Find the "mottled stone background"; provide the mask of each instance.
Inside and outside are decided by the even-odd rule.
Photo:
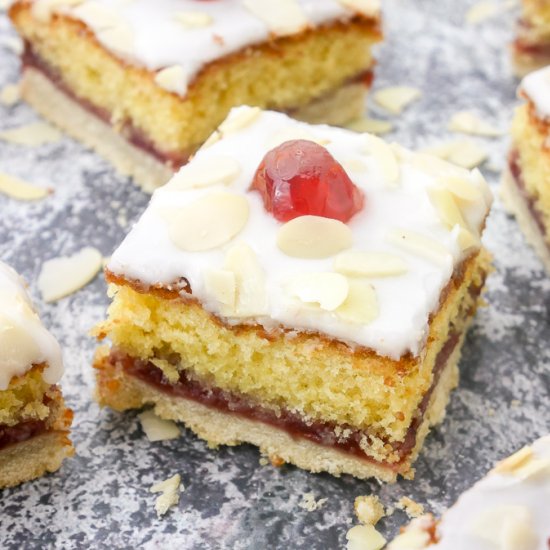
[[[488,308],[481,310],[465,344],[460,387],[453,394],[444,424],[432,432],[417,463],[416,479],[382,487],[378,483],[306,473],[290,466],[279,469],[259,465],[259,453],[249,445],[212,451],[187,431],[175,442],[148,443],[133,412],[121,415],[99,409],[92,399],[94,383],[90,366],[94,344],[87,331],[104,316],[107,300],[101,276],[77,294],[50,305],[44,304],[33,287],[33,294],[44,320],[63,344],[67,372],[62,384],[69,404],[75,411],[73,438],[78,454],[57,473],[0,494],[0,547],[5,548],[298,548],[319,549],[344,547],[346,530],[354,523],[353,502],[357,495],[377,493],[388,506],[407,494],[438,514],[498,458],[550,430],[550,329],[550,279],[497,199],[487,229],[485,242],[495,256],[495,270],[488,282]],[[395,121],[396,130],[390,137],[412,147],[430,145],[447,136],[448,117],[459,109],[475,109],[489,121],[506,130],[514,107],[517,82],[511,75],[508,52],[516,14],[512,9],[474,28],[463,23],[470,0],[384,0],[386,43],[380,48],[375,87],[406,83],[422,88],[423,98]],[[0,143],[0,170],[55,188],[54,195],[37,203],[19,203],[0,196],[0,258],[12,264],[33,286],[44,260],[92,245],[108,256],[146,206],[149,198],[93,154],[68,138],[58,143],[32,148]],[[180,472],[185,486],[179,505],[159,521],[154,510],[155,496],[147,492],[151,484]],[[19,63],[6,43],[13,34],[5,17],[0,14],[0,84],[17,81]],[[507,139],[479,140],[492,154],[483,171],[495,190],[504,161]],[[14,127],[37,119],[31,109],[21,103],[11,108],[0,107],[0,129]],[[321,509],[310,513],[298,506],[305,491],[329,500]],[[379,524],[384,534],[393,535],[406,517],[397,511]]]

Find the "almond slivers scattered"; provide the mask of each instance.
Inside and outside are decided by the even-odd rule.
[[[310,273],[297,276],[290,280],[287,284],[287,290],[292,296],[296,297],[305,303],[318,304],[321,309],[328,311],[332,311],[339,307],[344,302],[348,295],[349,285],[348,280],[343,275],[328,272],[326,273]]]
[[[142,428],[149,441],[152,442],[169,440],[178,438],[181,434],[180,430],[176,424],[172,421],[163,419],[157,416],[152,409],[150,409],[143,412],[138,415]]]
[[[448,228],[453,228],[456,224],[467,229],[467,225],[458,206],[455,201],[452,193],[447,189],[443,187],[434,187],[426,189],[431,202],[438,214],[441,220]]]
[[[219,247],[234,238],[246,225],[249,215],[249,206],[245,197],[229,193],[220,192],[206,195],[180,208],[162,211],[161,215],[168,224],[170,237],[173,243],[180,249],[191,252],[205,251]]]
[[[408,271],[408,267],[405,261],[399,256],[387,253],[354,251],[350,250],[340,254],[335,258],[334,265],[334,270],[347,276],[364,277],[380,277],[395,276],[403,274]]]
[[[179,474],[175,474],[175,475],[150,487],[150,493],[162,493],[156,500],[155,507],[158,517],[162,516],[173,506],[177,505],[179,501],[179,494],[183,487],[180,488],[181,482],[181,478]]]
[[[421,97],[421,91],[416,88],[408,86],[393,86],[378,90],[373,95],[375,102],[388,111],[396,115],[400,114],[407,106]]]
[[[37,146],[48,143],[53,143],[58,141],[62,138],[62,134],[54,127],[44,122],[39,121],[18,127],[0,131],[0,139],[9,142],[21,145],[32,146]]]
[[[433,239],[411,231],[399,229],[395,229],[387,234],[387,241],[411,253],[422,257],[432,262],[440,265],[445,263],[451,259],[451,255],[445,246]]]
[[[496,137],[501,136],[503,132],[482,120],[473,113],[469,111],[461,111],[456,113],[452,116],[448,127],[451,131],[474,135],[490,137]]]
[[[277,244],[280,250],[288,256],[309,259],[317,259],[328,258],[352,246],[352,232],[346,224],[334,219],[315,216],[300,216],[284,224],[277,233]]]
[[[212,157],[205,158],[196,158],[193,163],[185,165],[173,178],[166,187],[168,189],[180,190],[205,187],[217,184],[222,184],[227,185],[233,182],[237,178],[241,171],[241,167],[239,163],[231,157],[220,156]]]
[[[373,156],[381,171],[383,178],[391,184],[394,184],[398,182],[400,175],[400,169],[398,161],[392,147],[383,140],[373,135],[365,134],[364,139],[365,137],[366,150]]]
[[[221,124],[218,129],[222,134],[224,136],[237,132],[247,127],[257,119],[261,113],[261,109],[257,107],[242,107],[237,111],[233,111]]]
[[[511,474],[527,462],[531,460],[534,454],[532,449],[530,446],[526,446],[496,464],[492,471],[501,474]]]
[[[174,16],[175,19],[186,28],[190,29],[193,28],[202,28],[208,26],[212,24],[212,17],[208,13],[196,11],[187,11],[185,12],[177,12]]]
[[[41,199],[48,195],[51,191],[46,188],[33,185],[18,178],[6,174],[0,173],[0,193],[4,194],[12,198],[19,200],[36,200]]]
[[[440,144],[432,147],[426,148],[422,151],[423,153],[436,156],[454,164],[468,169],[472,169],[481,164],[488,158],[488,153],[483,147],[473,141],[465,140],[458,140]]]
[[[94,278],[101,268],[103,263],[103,258],[101,254],[97,249],[90,247],[85,247],[74,255],[67,257],[59,257],[44,262],[38,280],[38,287],[45,302],[53,302],[71,294],[82,288]]]
[[[354,121],[346,125],[347,128],[354,131],[364,133],[369,133],[377,135],[385,134],[392,131],[393,125],[389,122],[385,120],[375,119],[365,117]]]
[[[236,302],[236,294],[237,290],[236,285],[236,277],[234,272],[226,269],[218,269],[214,270],[209,270],[205,272],[204,277],[205,288],[207,293],[212,296],[222,305],[222,310],[225,306],[229,312],[233,312],[235,310]]]
[[[174,65],[165,68],[156,73],[154,80],[158,86],[167,91],[181,95],[184,95],[187,90],[187,75],[183,67],[179,65]]]
[[[348,541],[347,544],[347,550],[380,550],[386,545],[386,539],[371,525],[357,525],[348,530],[346,537]]]
[[[279,0],[275,3],[271,0],[243,0],[242,4],[253,14],[266,23],[270,30],[275,34],[279,36],[284,36],[293,34],[305,29],[308,25],[308,21],[300,5],[294,0]]]
[[[373,321],[379,314],[379,307],[376,292],[373,286],[363,281],[353,280],[349,280],[349,290],[348,295],[345,301],[336,311],[339,317],[351,323],[365,325]]]

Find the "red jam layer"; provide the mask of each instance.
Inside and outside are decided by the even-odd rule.
[[[0,425],[0,450],[1,450],[10,445],[20,443],[26,441],[47,431],[46,420],[33,420],[31,421],[25,421],[13,426]]]
[[[302,438],[323,446],[337,449],[371,462],[377,462],[366,454],[360,444],[362,439],[369,437],[367,431],[355,429],[348,425],[338,425],[343,430],[349,430],[350,435],[346,440],[338,439],[334,432],[337,424],[327,422],[308,422],[295,413],[283,409],[279,415],[244,397],[216,388],[206,387],[200,383],[189,378],[185,372],[181,373],[179,382],[171,384],[165,379],[161,370],[151,363],[135,359],[121,352],[112,351],[110,359],[112,364],[120,364],[126,373],[139,379],[170,395],[192,400],[219,411],[238,415],[251,420],[262,422],[285,431],[295,438]],[[400,458],[398,462],[384,465],[394,471],[398,471],[416,445],[416,435],[429,403],[430,398],[435,388],[451,354],[459,342],[459,334],[453,334],[447,341],[437,357],[432,385],[424,397],[403,441],[389,443]]]

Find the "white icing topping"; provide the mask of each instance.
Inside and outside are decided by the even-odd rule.
[[[532,446],[532,457],[520,468],[512,472],[504,472],[492,471],[459,498],[456,504],[445,513],[438,527],[438,534],[441,538],[439,543],[429,547],[432,550],[456,550],[464,548],[480,550],[548,550],[548,542],[550,535],[550,434],[534,442]],[[525,474],[530,464],[531,475]]]
[[[524,92],[535,107],[538,115],[542,118],[550,118],[550,66],[529,73],[523,80],[519,89]]]
[[[436,166],[430,166],[427,155],[418,163],[416,154],[394,146],[399,165],[398,179],[390,184],[383,178],[384,170],[376,156],[365,147],[365,136],[346,130],[321,125],[311,126],[291,119],[281,113],[263,112],[245,127],[200,150],[191,163],[181,169],[171,182],[156,191],[146,212],[111,258],[109,269],[117,274],[149,284],[171,284],[183,276],[189,281],[193,294],[206,309],[226,318],[227,322],[259,322],[267,328],[280,324],[295,329],[313,330],[356,344],[371,348],[383,355],[398,358],[406,352],[420,353],[427,335],[429,315],[437,308],[441,292],[450,280],[455,266],[462,258],[461,226],[450,227],[442,221],[427,192],[432,186],[443,185],[450,176],[463,178],[478,189],[485,184],[480,175],[437,160]],[[288,282],[296,276],[334,271],[335,254],[342,253],[341,248],[336,248],[332,256],[320,255],[312,258],[292,257],[278,247],[278,233],[283,224],[266,211],[259,193],[248,190],[260,161],[271,147],[273,134],[306,132],[319,142],[323,142],[330,153],[343,165],[361,164],[363,170],[347,172],[351,179],[365,194],[366,206],[347,223],[351,233],[350,250],[383,253],[402,257],[408,268],[397,275],[357,279],[371,284],[375,292],[378,314],[370,323],[360,324],[331,311],[308,307],[287,292]],[[249,217],[242,229],[228,242],[215,249],[196,252],[185,251],[174,244],[165,214],[167,210],[176,212],[203,197],[221,193],[245,197],[249,205]],[[215,295],[225,295],[232,277],[230,273],[217,274],[218,280],[223,277],[225,291],[209,292],[205,274],[225,268],[227,251],[239,243],[247,243],[264,273],[268,304],[266,315],[248,318],[223,316],[223,306]],[[186,172],[195,171],[194,164],[204,166],[218,158],[234,158],[241,168],[231,181],[193,187],[179,185]],[[477,200],[459,202],[463,219],[474,234],[478,235],[490,204],[481,191]],[[415,236],[408,247],[397,245],[388,235],[397,232]],[[249,106],[233,109],[229,117],[240,116]],[[431,246],[437,251],[436,262],[429,252]],[[430,172],[419,168],[418,164],[431,167]]]
[[[8,388],[11,378],[25,374],[34,364],[47,363],[47,367],[43,372],[43,379],[50,384],[57,384],[63,373],[62,355],[59,345],[52,334],[48,332],[41,322],[33,307],[22,280],[15,271],[0,261],[0,391]]]
[[[60,0],[49,8],[81,20],[94,32],[100,43],[116,55],[123,56],[126,60],[155,71],[178,65],[186,79],[185,85],[180,84],[176,89],[170,88],[174,92],[183,94],[194,77],[206,64],[247,47],[267,41],[273,36],[284,35],[301,31],[305,25],[314,27],[340,20],[348,20],[360,10],[342,4],[336,0],[288,0],[268,10],[263,9],[260,18],[251,7],[257,4],[249,1],[249,9],[242,0],[201,1],[197,0],[134,0],[130,2],[114,2],[110,0],[87,0],[71,6],[69,1]],[[52,0],[35,0],[33,13],[37,14]],[[377,16],[379,0],[372,0],[371,14]],[[300,15],[300,24],[296,25],[296,14]],[[196,24],[183,24],[182,19],[188,22],[192,20]]]

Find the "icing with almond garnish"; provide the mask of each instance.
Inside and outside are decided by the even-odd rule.
[[[299,33],[309,28],[340,21],[348,21],[357,14],[378,18],[380,5],[379,0],[371,0],[357,4],[336,0],[288,0],[276,2],[253,0],[216,0],[212,1],[188,0],[133,0],[129,2],[104,0],[33,0],[33,12],[36,18],[47,21],[53,13],[62,13],[83,21],[105,48],[124,60],[158,72],[156,80],[160,87],[184,96],[188,86],[203,67],[209,63],[247,47],[263,43],[274,37]]]
[[[538,115],[542,118],[550,118],[550,66],[532,72],[525,77],[522,82],[519,89],[527,96],[534,106]]]
[[[50,384],[54,384],[58,382],[63,372],[62,357],[59,345],[55,339],[42,324],[37,314],[34,310],[23,281],[14,270],[0,261],[0,390],[6,390],[13,377],[23,375],[35,365],[47,362],[47,366],[43,372],[43,379]]]
[[[115,275],[139,281],[146,285],[169,285],[185,277],[194,295],[207,310],[223,318],[226,323],[259,323],[269,330],[281,325],[294,330],[313,330],[397,359],[407,352],[419,354],[426,340],[430,315],[438,306],[441,292],[449,282],[457,265],[480,246],[480,233],[491,202],[490,192],[479,172],[462,169],[426,155],[419,155],[367,135],[322,125],[308,125],[277,113],[241,107],[233,109],[213,140],[197,152],[195,158],[154,194],[148,209],[112,257],[108,267]],[[346,167],[346,176],[365,198],[364,206],[345,223],[327,216],[301,215],[283,223],[265,209],[261,194],[250,187],[265,154],[282,141],[304,137],[322,146],[341,167]]]

